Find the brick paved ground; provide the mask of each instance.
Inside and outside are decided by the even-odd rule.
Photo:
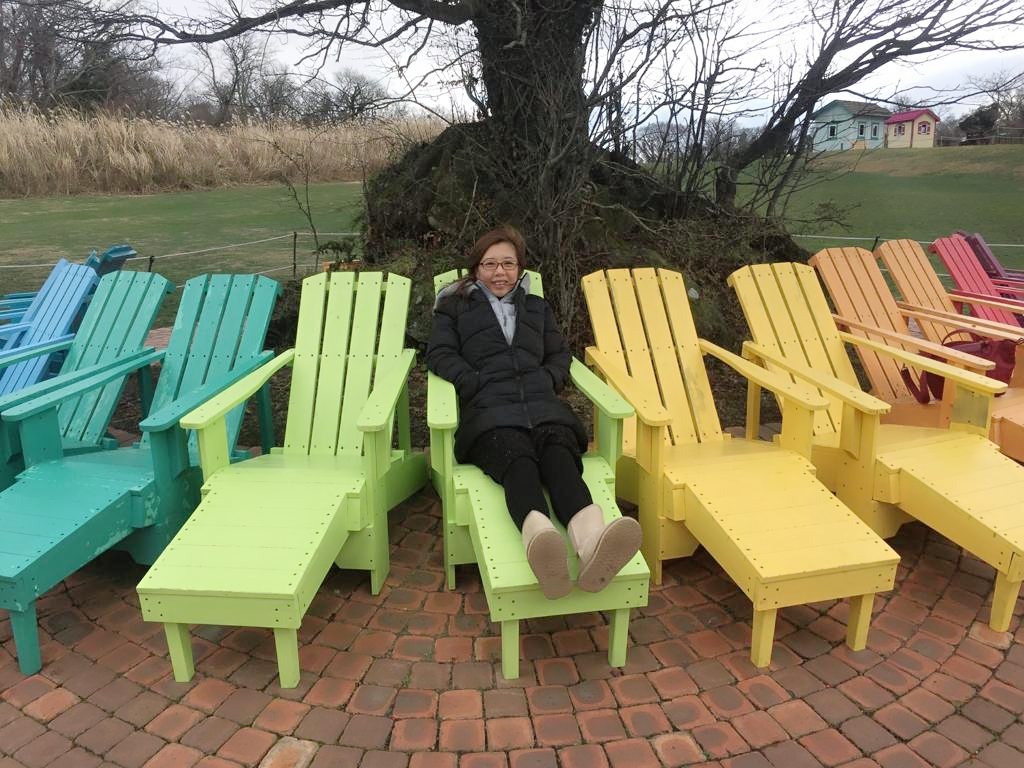
[[[144,570],[116,552],[101,558],[38,601],[45,663],[41,673],[27,678],[17,670],[7,614],[0,612],[0,768],[121,766],[229,768],[234,766],[404,768],[585,768],[695,765],[747,768],[1024,766],[1024,637],[1018,608],[1009,634],[994,634],[985,627],[993,571],[917,524],[909,526],[892,542],[903,558],[895,591],[878,599],[868,649],[854,654],[843,645],[846,604],[829,603],[781,611],[772,667],[756,670],[748,661],[750,606],[704,553],[667,567],[664,585],[652,589],[649,607],[634,614],[628,667],[617,671],[606,666],[606,623],[600,614],[538,622],[524,626],[523,678],[506,682],[499,677],[497,629],[489,621],[475,568],[460,568],[458,590],[443,590],[437,499],[427,491],[392,513],[392,572],[381,595],[372,597],[361,574],[332,571],[301,630],[303,679],[293,691],[277,688],[272,635],[262,630],[205,627],[195,633],[198,674],[189,685],[172,681],[161,627],[141,621],[134,589]]]

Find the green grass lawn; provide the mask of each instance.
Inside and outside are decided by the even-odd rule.
[[[227,246],[302,232],[295,252],[301,272],[315,266],[308,224],[284,185],[254,186],[134,196],[86,196],[0,200],[0,293],[37,288],[58,256],[81,259],[91,250],[122,242],[133,245],[143,257],[154,257],[153,268],[180,284],[187,277],[206,271],[269,271],[277,277],[290,277],[293,254],[292,237],[237,247]],[[844,226],[821,223],[793,224],[792,231],[807,250],[846,243],[871,247],[872,240],[905,237],[926,241],[960,228],[981,232],[990,243],[1024,244],[1024,146],[1005,145],[834,153],[818,161],[820,182],[796,194],[787,212],[795,219],[807,217],[819,201],[830,200],[850,209]],[[315,225],[323,233],[350,231],[361,208],[360,183],[324,183],[310,186]],[[1009,264],[1024,268],[1024,248],[993,248]],[[148,260],[130,263],[132,269],[147,269]],[[43,264],[34,268],[3,268],[19,264]],[[845,237],[861,237],[862,241],[839,240]]]
[[[848,244],[870,247],[874,238],[887,239],[902,238],[929,241],[958,229],[982,233],[991,244],[1018,244],[1022,247],[992,248],[1005,263],[1024,268],[1024,217],[1021,213],[1024,196],[1024,145],[1002,145],[832,153],[816,162],[824,180],[795,194],[786,215],[795,219],[811,215],[815,203],[829,199],[843,207],[850,207],[845,227],[836,224],[816,223],[793,225],[792,229],[802,246],[812,251],[831,245]],[[838,237],[863,237],[867,241],[840,241]]]
[[[270,275],[290,278],[293,255],[292,231],[303,233],[296,248],[300,270],[309,271],[315,263],[309,225],[284,185],[241,187],[132,196],[83,196],[0,200],[0,294],[37,288],[59,256],[81,261],[93,248],[101,251],[111,244],[128,243],[148,260],[129,263],[130,269],[147,269],[153,256],[152,268],[179,284],[189,277],[204,272],[275,270]],[[314,223],[320,233],[352,232],[361,206],[361,184],[349,182],[310,185]],[[240,247],[226,247],[280,236],[284,238]],[[24,264],[42,264],[32,268],[6,268]],[[205,250],[199,254],[175,255]]]

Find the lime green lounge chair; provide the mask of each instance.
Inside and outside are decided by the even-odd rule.
[[[526,558],[521,536],[507,510],[503,489],[475,466],[456,463],[454,456],[454,437],[458,422],[458,401],[453,384],[429,373],[427,416],[430,429],[430,454],[433,484],[442,500],[444,549],[447,588],[454,589],[457,564],[477,564],[493,622],[500,623],[502,675],[507,679],[519,678],[520,638],[519,621],[537,618],[598,611],[610,613],[608,658],[611,666],[620,667],[626,664],[630,609],[647,606],[650,574],[639,552],[601,592],[590,593],[574,588],[567,596],[553,600],[544,597]],[[580,362],[574,359],[569,370],[573,382],[595,405],[595,446],[583,459],[584,479],[608,520],[622,515],[616,502],[614,469],[621,449],[622,420],[632,415],[632,408]],[[563,528],[553,521],[566,538],[571,578],[575,581],[579,566]],[[458,273],[453,271],[435,277],[435,292],[458,278]],[[531,290],[540,295],[542,286],[540,274],[530,272]]]
[[[300,679],[297,636],[302,619],[331,565],[369,571],[372,593],[379,592],[389,571],[387,511],[423,486],[427,479],[425,457],[410,448],[407,378],[414,361],[414,351],[403,348],[410,291],[410,280],[392,273],[385,282],[381,273],[334,272],[314,275],[303,282],[295,346],[181,420],[184,427],[198,430],[204,479],[202,504],[137,586],[144,618],[164,623],[175,679],[187,682],[195,673],[188,625],[207,624],[269,628],[275,635],[281,687],[295,687]],[[293,368],[283,447],[231,466],[223,418],[289,364]]]

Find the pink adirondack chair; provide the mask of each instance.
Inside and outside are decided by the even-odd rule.
[[[1006,268],[993,252],[983,236],[979,233],[970,233],[958,229],[954,234],[960,235],[965,238],[987,274],[996,282],[1007,281],[1016,283],[1024,282],[1024,270]]]
[[[986,303],[971,302],[971,314],[977,317],[1009,325],[1020,325],[1017,313],[1024,312],[1024,284],[1003,284],[992,279],[985,271],[965,237],[957,233],[947,237],[937,238],[927,249],[938,256],[949,272],[958,290],[950,294],[954,301],[959,297],[982,300]]]

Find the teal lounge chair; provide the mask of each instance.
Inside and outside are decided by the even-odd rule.
[[[38,597],[101,553],[112,548],[126,549],[139,563],[153,563],[198,503],[200,479],[194,448],[178,422],[180,417],[263,363],[272,353],[263,351],[264,338],[279,286],[266,277],[218,275],[194,277],[186,283],[169,344],[164,352],[143,352],[3,412],[3,421],[18,425],[26,467],[15,483],[0,494],[0,607],[9,611],[20,670],[29,675],[41,669],[35,603]],[[58,415],[61,404],[123,377],[127,372],[157,361],[162,364],[150,415],[138,425],[144,435],[137,445],[109,451],[64,455]],[[225,418],[224,443],[232,447],[241,422],[241,409],[235,409]]]

